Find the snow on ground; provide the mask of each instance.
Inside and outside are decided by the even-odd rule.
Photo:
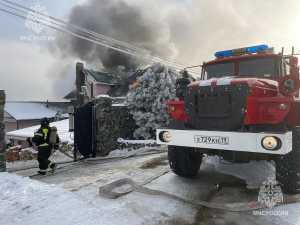
[[[279,212],[287,212],[287,215],[285,216],[270,216],[265,219],[273,222],[271,223],[274,225],[283,225],[281,224],[290,225],[299,225],[300,223],[300,203],[295,203],[297,204],[292,204],[276,207],[275,210]]]
[[[54,126],[57,128],[59,137],[60,137],[61,142],[73,143],[73,132],[69,132],[69,121],[68,119],[60,121],[51,123],[50,126]],[[9,132],[6,134],[8,139],[22,140],[26,140],[26,138],[31,137],[33,137],[35,131],[38,130],[40,126],[38,125],[39,126],[35,126],[22,129],[10,132]]]
[[[204,159],[204,164],[212,169],[224,174],[232,175],[241,179],[245,180],[249,189],[255,188],[259,188],[262,183],[271,177],[275,177],[275,168],[273,162],[261,161],[252,161],[248,163],[232,163],[222,160],[216,156],[212,156],[214,157],[209,156]]]
[[[30,225],[34,224],[53,225],[65,225],[69,224],[76,225],[115,224],[114,221],[103,221],[103,211],[83,201],[77,196],[74,193],[68,192],[60,188],[15,175],[6,173],[0,173],[0,193],[0,224],[13,225]]]
[[[199,217],[199,209],[195,209],[190,205],[162,196],[152,196],[134,192],[117,199],[107,199],[99,196],[98,191],[99,187],[116,180],[127,177],[140,183],[166,170],[168,166],[165,160],[155,165],[145,169],[142,165],[156,158],[161,158],[162,154],[105,162],[100,161],[92,162],[82,162],[78,164],[70,165],[69,170],[62,170],[52,176],[48,176],[41,179],[44,183],[15,175],[4,173],[0,174],[0,224],[13,225],[30,225],[34,224],[59,225],[94,225],[102,224],[106,225],[115,224],[145,225],[164,224],[205,224],[206,219],[209,224],[238,224],[249,225],[254,223],[266,225],[273,224],[300,224],[300,218],[299,214],[300,204],[294,204],[277,207],[276,210],[287,210],[289,215],[285,217],[271,216],[257,216],[250,214],[222,212],[222,216],[215,212],[211,217],[205,218]],[[170,172],[153,181],[145,186],[191,200],[204,200],[212,188],[221,180],[235,180],[232,176],[222,174],[229,174],[246,180],[249,186],[258,185],[274,172],[273,164],[261,162],[252,162],[248,164],[230,164],[213,157],[205,158],[198,177],[192,180],[179,177]],[[244,197],[245,193],[239,196],[239,192],[244,192],[238,187],[232,187],[237,188],[224,193],[223,201],[247,201]],[[221,222],[209,223],[215,218],[221,218]],[[228,197],[233,193],[239,197],[234,199]],[[122,155],[120,151],[116,155]],[[19,174],[27,175],[23,172]]]
[[[275,177],[275,167],[273,162],[261,161],[252,161],[249,163],[230,163],[222,160],[218,157],[206,157],[203,164],[201,168],[216,171],[220,173],[231,175],[239,178],[245,181],[248,189],[256,188],[260,188],[262,182],[266,181],[270,177]],[[225,212],[221,219],[221,222],[219,223],[213,220],[213,224],[223,224],[224,220],[228,222],[226,224],[236,223],[243,218],[243,225],[254,224],[252,223],[258,224],[269,225],[267,224],[278,225],[286,224],[289,225],[300,225],[300,203],[294,203],[296,204],[291,204],[279,206],[269,210],[269,213],[275,212],[284,214],[279,216],[275,214],[259,216],[251,214],[244,214]],[[234,201],[243,201],[242,196],[241,199],[237,199]],[[268,209],[262,212],[264,213],[268,213]],[[229,198],[225,196],[225,202]],[[216,212],[215,218],[218,217]],[[231,195],[231,192],[226,194]]]
[[[180,221],[186,224],[192,223],[197,211],[189,206],[177,201],[159,196],[151,196],[138,193],[133,193],[118,199],[112,200],[103,198],[98,195],[98,187],[102,185],[100,182],[93,181],[91,185],[86,186],[75,192],[69,192],[55,185],[47,185],[43,183],[11,174],[4,173],[0,175],[1,184],[0,182],[0,224],[13,225],[30,225],[34,224],[53,225],[95,225],[102,224],[107,225],[130,224],[134,225],[151,224],[175,224],[171,221]],[[119,176],[125,177],[126,170],[123,163],[123,175],[118,172],[114,175],[104,170],[98,174],[102,174],[107,178],[110,176],[111,181]],[[139,179],[143,179],[141,171],[139,171]],[[176,176],[171,174],[172,179]],[[133,173],[132,177],[137,177]],[[149,175],[146,171],[145,176]]]

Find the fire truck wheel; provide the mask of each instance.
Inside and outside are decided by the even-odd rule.
[[[168,158],[170,167],[174,173],[180,176],[184,177],[191,178],[196,176],[199,170],[201,163],[202,159],[202,155],[199,151],[195,151],[193,148],[183,147],[173,146],[169,146],[168,149]]]
[[[280,184],[284,193],[289,194],[293,194],[300,193],[300,127],[298,127],[293,129],[293,145],[292,152],[276,160],[276,176],[277,180]]]

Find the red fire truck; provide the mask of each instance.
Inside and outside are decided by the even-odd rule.
[[[192,177],[196,176],[200,167],[203,155],[216,155],[233,162],[248,162],[252,160],[274,160],[276,165],[276,178],[285,193],[296,193],[300,191],[300,108],[299,89],[300,85],[299,76],[298,58],[293,54],[284,56],[283,51],[276,55],[273,49],[266,45],[259,45],[245,48],[216,52],[214,60],[203,63],[202,68],[201,79],[185,86],[182,96],[168,102],[168,111],[171,117],[171,121],[168,127],[157,130],[157,143],[168,145],[168,156],[170,167],[177,175],[185,177]]]

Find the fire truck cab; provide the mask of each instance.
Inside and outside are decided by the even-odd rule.
[[[300,85],[299,76],[298,58],[294,55],[275,54],[273,49],[266,45],[260,45],[243,48],[216,52],[214,61],[205,62],[202,66],[201,79],[185,86],[183,91],[184,95],[168,102],[168,112],[171,118],[170,126],[157,130],[157,143],[168,145],[168,155],[170,167],[176,174],[186,177],[192,177],[196,176],[200,167],[203,155],[216,155],[233,162],[247,162],[251,160],[274,160],[276,164],[276,176],[278,181],[282,186],[283,191],[287,193],[296,193],[300,191],[300,108],[299,89]]]

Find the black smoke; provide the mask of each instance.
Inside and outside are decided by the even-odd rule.
[[[299,0],[288,0],[284,1],[274,0],[274,2],[257,0],[248,1],[228,0],[200,0],[88,0],[84,3],[76,6],[72,9],[68,18],[69,22],[105,35],[149,50],[151,54],[160,56],[164,58],[171,58],[187,66],[199,64],[212,59],[215,51],[237,48],[265,43],[280,49],[283,45],[289,49],[293,44],[299,50],[299,18],[290,19],[289,15],[298,15],[300,10]],[[121,65],[128,69],[134,69],[144,62],[141,58],[132,57],[69,35],[65,34],[58,38],[57,44],[62,52],[67,56],[77,57],[91,64],[102,65],[106,68],[114,68]]]
[[[91,0],[82,5],[78,5],[73,8],[69,16],[69,23],[77,25],[118,40],[130,43],[136,46],[149,50],[151,54],[170,57],[173,53],[173,48],[166,38],[161,38],[167,34],[163,29],[164,26],[162,22],[157,21],[157,18],[147,18],[144,14],[144,9],[137,5],[131,4],[122,0]],[[128,70],[136,69],[143,61],[139,58],[97,45],[75,37],[63,35],[58,40],[58,46],[66,53],[79,58],[85,61],[96,63],[101,63],[106,69],[112,69],[121,66],[125,67]]]

